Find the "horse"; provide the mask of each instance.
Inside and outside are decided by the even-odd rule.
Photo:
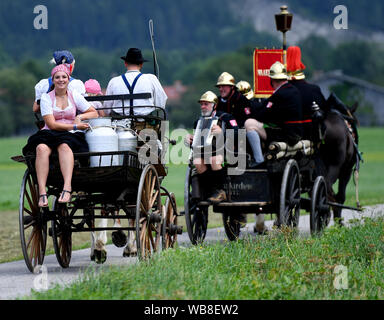
[[[358,121],[354,114],[359,104],[355,103],[353,107],[344,109],[349,116],[344,115],[337,110],[333,109],[331,104],[329,109],[325,110],[323,122],[325,129],[323,137],[323,142],[320,146],[320,158],[325,167],[325,177],[328,193],[328,201],[344,204],[346,197],[346,188],[352,174],[354,165],[358,167],[360,159],[357,147],[358,139],[356,126]],[[341,215],[343,209],[333,206],[332,208],[334,221],[343,226]],[[334,190],[333,185],[338,179],[338,189],[336,194]]]
[[[107,252],[105,246],[107,242],[107,230],[96,232],[91,232],[91,250],[90,259],[96,263],[101,264],[105,262],[107,257]],[[116,231],[112,232],[112,241],[114,245],[118,247],[122,247],[126,245],[123,252],[123,256],[126,257],[137,256],[136,235],[132,230],[128,231],[128,236],[121,230]],[[101,218],[98,227],[101,228],[106,228],[108,225],[108,218]],[[112,220],[114,220],[113,228],[121,228],[121,223],[120,219],[116,218]],[[128,219],[129,226],[133,227],[135,223],[135,219]],[[105,210],[101,210],[101,216],[107,216],[108,212]],[[94,228],[94,221],[91,221],[90,227]]]

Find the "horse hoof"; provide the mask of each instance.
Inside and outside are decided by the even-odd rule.
[[[121,230],[116,231],[112,232],[112,240],[113,244],[117,247],[122,247],[126,245],[127,241],[127,237],[123,231]]]
[[[123,253],[123,257],[133,257],[137,256],[137,251],[132,251],[128,249],[126,250],[124,250]]]
[[[258,234],[259,235],[266,235],[268,233],[268,229],[264,228],[266,229],[259,230],[258,228],[254,227],[254,233]]]
[[[95,258],[94,261],[98,264],[103,264],[106,260],[107,256],[107,252],[104,250],[99,250],[95,249],[94,254]]]

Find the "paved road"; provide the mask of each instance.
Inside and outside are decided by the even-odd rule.
[[[45,257],[44,265],[38,274],[33,274],[29,272],[25,264],[24,260],[0,264],[0,299],[13,299],[30,294],[31,289],[37,289],[46,287],[50,287],[57,283],[65,285],[79,278],[84,271],[90,268],[96,270],[101,270],[107,268],[112,265],[127,265],[137,263],[137,258],[122,258],[123,248],[118,248],[113,245],[107,246],[108,256],[106,263],[102,265],[98,265],[90,261],[90,249],[85,249],[72,252],[72,257],[70,267],[66,269],[62,269],[57,262],[55,255],[50,255]],[[343,214],[345,221],[363,216],[375,216],[384,214],[384,204],[368,208],[361,213],[344,209]],[[206,237],[206,241],[218,241],[226,239],[225,233],[223,228],[209,229]],[[305,235],[309,235],[309,215],[301,216],[299,227],[301,234]],[[241,237],[256,236],[253,232],[253,222],[242,229]],[[180,246],[190,246],[190,240],[185,232],[177,238]],[[265,221],[268,229],[272,228],[273,221]]]

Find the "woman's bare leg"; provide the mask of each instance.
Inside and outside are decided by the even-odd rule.
[[[63,143],[63,144],[59,145],[57,151],[58,149],[60,168],[63,176],[64,182],[63,190],[72,191],[71,183],[74,165],[74,158],[73,153],[71,149],[67,144]],[[67,202],[69,201],[71,196],[69,193],[65,192],[63,193],[60,199],[60,202]]]
[[[39,195],[43,195],[46,194],[46,183],[49,172],[49,157],[52,151],[46,144],[39,144],[36,148],[36,159],[35,164],[39,191]],[[39,206],[44,206],[48,204],[48,199],[45,197],[39,197]]]

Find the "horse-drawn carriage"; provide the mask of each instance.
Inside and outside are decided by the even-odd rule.
[[[253,213],[257,215],[269,213],[276,214],[275,225],[279,227],[286,226],[293,228],[298,226],[301,209],[310,213],[310,230],[312,234],[319,234],[328,224],[331,217],[331,211],[340,210],[344,208],[361,211],[361,209],[347,206],[330,200],[330,195],[333,191],[329,189],[326,179],[327,171],[320,154],[321,139],[314,139],[318,142],[307,140],[301,140],[294,146],[290,146],[284,142],[272,142],[265,147],[265,161],[262,165],[252,169],[248,167],[251,156],[247,153],[247,167],[237,173],[227,174],[227,181],[224,186],[228,199],[218,204],[211,204],[207,199],[210,191],[199,184],[198,175],[191,160],[186,172],[184,195],[184,205],[187,230],[190,240],[194,244],[204,241],[207,229],[209,207],[212,206],[213,212],[222,214],[225,233],[230,240],[236,240],[239,236],[242,223],[241,215]],[[224,169],[228,172],[236,168],[227,164]],[[344,126],[347,131],[344,120],[340,120],[340,126]]]
[[[27,167],[21,185],[19,204],[19,219],[22,250],[27,267],[33,273],[35,266],[43,264],[48,233],[52,238],[55,254],[60,265],[64,268],[70,265],[72,246],[72,232],[90,232],[110,230],[121,231],[126,230],[136,235],[137,251],[139,259],[146,259],[159,250],[173,246],[182,230],[177,224],[177,208],[174,194],[169,192],[161,184],[167,173],[167,169],[160,161],[155,163],[140,159],[140,151],[147,147],[147,141],[139,142],[136,150],[103,151],[74,154],[75,162],[72,181],[72,196],[68,205],[57,202],[63,183],[57,156],[52,155],[47,185],[47,195],[52,197],[51,206],[42,208],[38,206],[38,192],[35,165],[35,155],[17,156],[13,160],[25,163]],[[161,121],[167,119],[164,109],[154,107],[156,112],[138,117],[132,111],[125,115],[115,115],[110,118],[114,131],[122,121],[129,124],[121,129],[130,133],[140,140],[137,129],[152,128],[160,138]],[[95,227],[95,221],[100,219],[126,219],[130,221],[128,227],[117,226],[109,227]],[[140,98],[141,94],[113,96],[87,97],[88,101],[121,100],[124,108],[124,99]],[[118,215],[118,211],[123,211],[125,215]],[[124,246],[124,238],[122,245],[120,237],[120,246]],[[163,142],[161,148],[167,148]],[[147,152],[153,152],[148,148]]]
[[[276,142],[269,145],[269,152],[263,165],[253,169],[247,167],[244,171],[227,176],[225,187],[228,198],[227,200],[213,206],[213,212],[222,214],[225,233],[230,241],[239,238],[241,222],[240,214],[260,214],[273,213],[277,215],[276,224],[282,226],[297,227],[299,222],[300,208],[310,212],[311,229],[313,233],[321,231],[329,221],[330,215],[330,207],[327,203],[327,192],[324,178],[318,174],[315,151],[315,146],[308,140],[302,140],[294,148],[290,148],[286,143]],[[199,185],[197,175],[191,163],[186,172],[184,200],[186,223],[190,240],[195,244],[204,240],[207,228],[208,210],[211,203],[206,200],[207,189]],[[309,198],[301,197],[308,192]],[[229,170],[231,166],[226,166],[224,170]]]

